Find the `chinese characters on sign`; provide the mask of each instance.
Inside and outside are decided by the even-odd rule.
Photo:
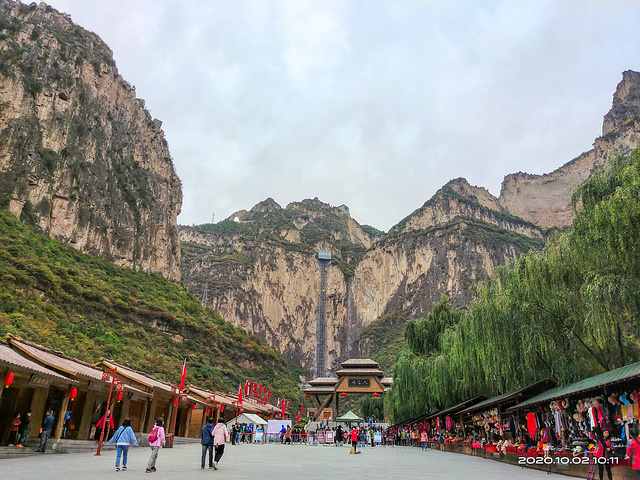
[[[353,379],[353,378],[348,380],[348,386],[351,387],[370,387],[370,380],[368,379]]]
[[[247,380],[244,389],[244,393],[246,397],[255,399],[258,403],[263,404],[269,403],[271,398],[271,390],[265,386],[258,383]]]

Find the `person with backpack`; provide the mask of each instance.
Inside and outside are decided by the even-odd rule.
[[[223,418],[219,418],[218,422],[212,431],[213,444],[215,451],[215,457],[213,467],[216,471],[218,468],[218,464],[224,452],[225,443],[229,443],[230,439],[228,431]]]
[[[130,418],[126,418],[108,442],[108,444],[116,443],[117,450],[116,457],[116,471],[120,471],[120,459],[122,455],[123,470],[127,470],[128,450],[130,445],[138,446],[138,443],[134,433],[132,427],[130,426],[131,422]]]
[[[165,431],[163,425],[164,421],[162,417],[159,417],[156,421],[155,425],[151,431],[148,438],[151,451],[151,455],[146,468],[145,473],[151,473],[156,472],[156,463],[160,447],[165,445],[166,441],[165,436]]]
[[[213,425],[213,417],[207,417],[205,426],[202,428],[201,435],[202,454],[201,461],[201,469],[205,469],[205,462],[208,451],[209,457],[209,468],[213,468],[213,438],[212,434],[214,426]]]

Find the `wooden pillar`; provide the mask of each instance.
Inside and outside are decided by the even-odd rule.
[[[153,427],[155,423],[155,419],[157,407],[157,399],[154,397],[151,402],[149,409],[149,415],[148,417],[145,431],[150,432]],[[169,433],[168,425],[169,419],[166,419],[167,421],[165,425],[165,430]]]
[[[192,414],[191,406],[189,405],[188,404],[187,411],[186,419],[185,423],[184,436],[185,438],[189,436],[189,431],[191,422]]]
[[[140,427],[142,432],[145,433],[147,432],[146,428],[147,420],[147,416],[149,404],[149,400],[145,399],[143,403],[143,408],[141,416]]]
[[[116,425],[122,425],[124,419],[128,417],[130,411],[131,399],[127,397],[123,397],[121,410],[118,422]]]
[[[334,422],[337,417],[338,415],[337,406],[338,408],[338,396],[337,392],[333,392],[332,407],[332,415]]]
[[[2,394],[4,390],[4,379],[8,370],[9,369],[2,369],[4,370],[0,370],[0,402],[1,402]]]
[[[49,390],[45,388],[36,388],[35,387],[30,409],[32,412],[32,416],[30,433],[30,437],[38,437],[40,432],[39,431],[41,425],[44,419],[46,401],[48,396]]]
[[[78,440],[85,440],[89,439],[90,434],[91,430],[91,422],[93,414],[93,409],[97,396],[97,392],[89,390],[85,398],[80,425],[78,431]]]
[[[58,420],[53,437],[58,440],[61,436],[65,421],[65,415],[68,407],[69,401],[69,391],[67,390],[64,397],[60,407],[59,411],[54,413],[54,415]]]

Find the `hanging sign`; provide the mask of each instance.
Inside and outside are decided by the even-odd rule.
[[[29,386],[36,387],[44,388],[48,388],[50,386],[51,380],[47,378],[38,376],[38,375],[33,374],[29,382]]]
[[[265,386],[261,384],[247,380],[244,386],[244,393],[245,397],[255,399],[258,403],[263,404],[269,403],[271,400],[271,390]]]

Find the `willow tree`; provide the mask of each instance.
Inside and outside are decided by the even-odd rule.
[[[541,251],[532,250],[509,265],[499,268],[485,284],[479,286],[476,297],[465,312],[455,311],[442,298],[427,318],[408,324],[405,333],[408,346],[394,369],[394,384],[388,396],[389,414],[396,420],[450,405],[479,394],[489,395],[502,393],[544,378],[551,378],[562,384],[624,365],[640,359],[640,158],[640,150],[616,158],[607,170],[596,173],[576,189],[573,199],[576,215],[572,228],[551,238]]]

